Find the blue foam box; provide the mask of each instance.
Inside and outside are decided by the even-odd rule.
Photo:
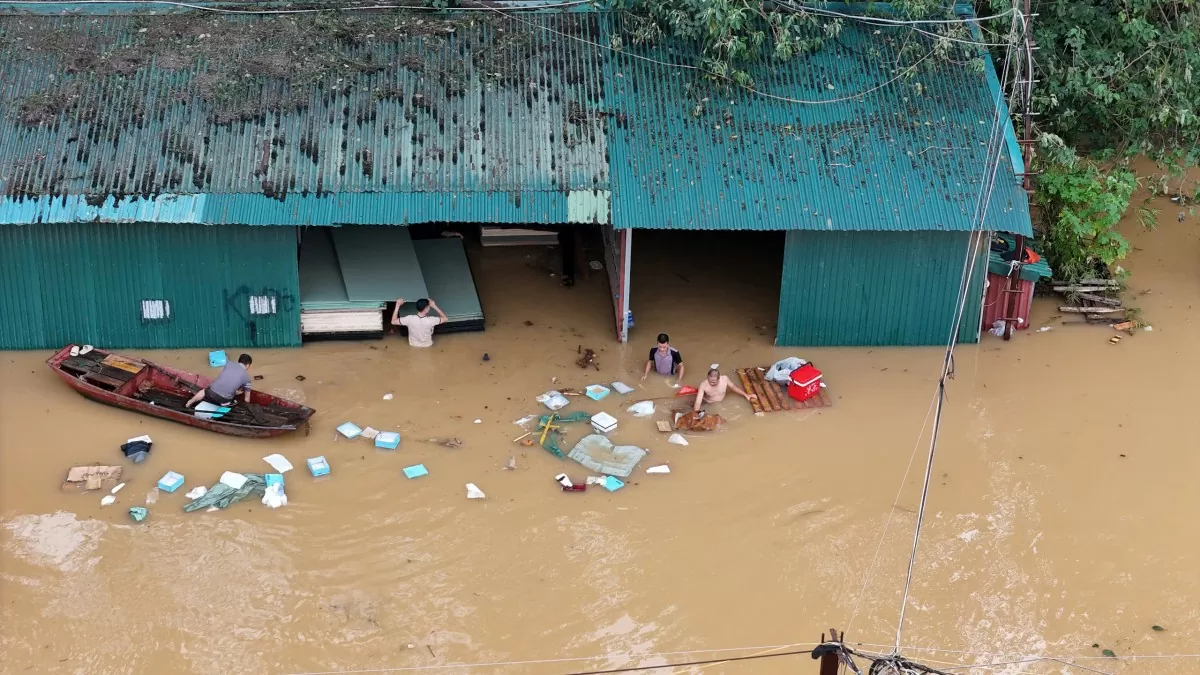
[[[429,472],[423,464],[419,464],[412,466],[402,469],[404,474],[408,479],[411,479],[428,475]]]
[[[213,351],[209,353],[209,361],[210,367],[216,368],[225,366],[227,363],[227,357],[225,351]]]
[[[397,448],[400,442],[400,435],[396,432],[380,432],[375,439],[375,447],[393,450]]]
[[[278,485],[282,488],[284,485],[284,478],[282,474],[274,473],[269,473],[264,475],[265,487],[269,488],[273,485]]]
[[[345,437],[348,438],[355,438],[362,434],[362,429],[353,423],[348,421],[337,427],[337,431]]]
[[[161,490],[172,493],[184,484],[185,481],[184,476],[173,471],[169,471],[157,482],[157,487]]]
[[[330,467],[324,456],[318,456],[320,457],[310,458],[306,461],[311,474],[315,477],[324,476],[330,474]]]

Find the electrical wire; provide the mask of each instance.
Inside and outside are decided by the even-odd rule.
[[[143,5],[168,6],[221,14],[246,15],[278,15],[365,11],[396,10],[405,10],[438,12],[446,10],[424,5],[392,5],[386,4],[362,6],[335,6],[318,8],[262,10],[240,9],[232,9],[168,0],[78,0],[72,1],[40,0],[36,2],[23,2],[10,3],[16,5],[25,4],[42,6],[47,5]],[[509,10],[516,12],[577,6],[591,4],[594,0],[569,0],[551,4],[525,6]],[[453,8],[453,12],[472,12],[489,11],[488,7]]]
[[[878,85],[854,94],[834,98],[809,100],[793,98],[769,93],[758,89],[750,85],[739,83],[731,77],[700,66],[674,63],[626,51],[573,35],[511,15],[500,9],[490,7],[486,9],[505,17],[562,37],[598,48],[621,54],[639,60],[670,68],[696,71],[728,83],[755,95],[772,100],[795,104],[814,105],[825,105],[859,99],[866,95],[887,87],[905,77],[935,53],[931,50],[911,65],[905,67],[899,74]]]
[[[913,543],[907,567],[896,631],[896,638],[892,654],[898,656],[902,640],[904,623],[926,509],[945,398],[946,381],[952,370],[953,354],[970,290],[970,282],[975,266],[974,261],[980,248],[978,240],[974,236],[969,239],[968,255],[964,261],[963,279],[956,314],[948,340],[941,374],[938,383],[937,403],[926,466],[914,531]],[[1009,46],[1005,56],[1001,84],[994,105],[994,119],[992,132],[985,156],[985,169],[987,176],[981,185],[973,221],[983,225],[1001,161],[1003,157],[1004,99],[1004,87],[1009,76],[1013,47]],[[991,163],[993,145],[996,149],[996,160]]]
[[[565,675],[609,675],[667,668],[680,668],[713,664],[746,661],[790,656],[811,654],[813,650],[806,650],[754,655],[739,657],[730,657],[723,659],[717,659],[645,666],[627,667],[611,669],[573,672]]]
[[[942,19],[895,19],[879,16],[868,16],[860,14],[841,12],[824,8],[792,4],[797,10],[830,17],[843,18],[859,21],[903,26],[924,25],[975,24],[1006,17],[1018,11],[1015,7],[997,14],[981,17],[962,17]]]
[[[817,647],[820,643],[807,642],[778,645],[686,650],[653,653],[647,654],[625,654],[503,661],[443,664],[422,666],[372,668],[328,671],[311,671],[290,673],[289,675],[362,675],[391,673],[436,671],[461,668],[472,669],[575,663],[582,663],[622,657],[643,659],[676,656],[692,656],[700,654],[712,654],[761,650],[775,651],[803,647]],[[722,660],[727,660],[745,657],[726,657]]]

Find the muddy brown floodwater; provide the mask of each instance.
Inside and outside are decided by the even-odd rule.
[[[254,352],[261,386],[317,408],[312,434],[261,442],[228,438],[88,403],[49,374],[42,353],[0,354],[1,671],[8,673],[249,673],[404,672],[450,664],[516,664],[434,671],[545,674],[754,654],[773,646],[815,642],[829,626],[848,630],[850,641],[887,646],[892,641],[921,482],[924,445],[902,484],[934,392],[940,349],[773,349],[773,296],[732,272],[721,292],[695,294],[693,276],[661,272],[684,252],[662,241],[639,248],[633,305],[638,326],[626,348],[613,342],[607,290],[598,277],[564,290],[516,251],[488,255],[477,271],[490,325],[485,333],[440,337],[432,351],[413,351],[400,339]],[[1032,325],[1056,328],[962,347],[957,353],[904,638],[908,655],[944,667],[1053,655],[1109,673],[1200,673],[1199,659],[1128,660],[1103,657],[1200,653],[1200,598],[1195,519],[1200,507],[1195,380],[1200,373],[1200,228],[1194,216],[1175,223],[1176,207],[1161,201],[1163,223],[1157,233],[1132,232],[1131,293],[1154,328],[1112,346],[1108,328],[1062,324],[1052,300],[1038,300]],[[557,378],[564,387],[619,380],[634,383],[657,331],[669,330],[696,378],[710,362],[742,367],[797,353],[823,368],[836,404],[830,409],[755,416],[741,403],[726,404],[727,429],[670,446],[649,421],[622,414],[618,439],[652,449],[645,466],[670,462],[671,475],[636,474],[622,491],[563,494],[551,479],[560,470],[582,479],[583,468],[511,441],[522,432],[512,421],[539,410],[533,399]],[[264,471],[263,455],[282,452],[299,468],[286,476],[290,505],[275,511],[249,500],[221,512],[184,514],[182,493],[160,495],[146,523],[134,524],[125,516],[167,469],[185,474],[188,487],[215,482],[223,470]],[[68,466],[94,462],[119,463],[118,444],[146,432],[156,441],[147,463],[128,467],[118,505],[101,509],[98,494],[64,495],[57,488]],[[364,441],[334,441],[334,426],[347,419],[404,434],[397,453],[378,452]],[[816,673],[807,655],[693,668],[708,673]],[[202,351],[139,353],[170,365],[201,370]],[[1046,661],[997,667],[979,672],[1083,672]],[[579,344],[597,349],[601,371],[584,372],[573,364]],[[331,460],[331,478],[311,480],[302,461],[320,454]],[[455,451],[419,441],[432,436],[458,436],[466,445]],[[615,396],[602,403],[574,399],[573,409],[618,411]],[[400,469],[420,461],[431,475],[405,481]],[[661,379],[651,379],[641,391],[656,397],[672,393]],[[483,502],[465,499],[467,481],[488,493]]]

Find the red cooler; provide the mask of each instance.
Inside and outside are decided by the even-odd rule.
[[[788,393],[791,398],[798,401],[804,401],[814,396],[819,392],[822,373],[811,364],[805,364],[791,373],[788,388]]]

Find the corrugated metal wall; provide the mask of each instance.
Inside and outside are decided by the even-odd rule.
[[[69,343],[87,343],[110,348],[269,347],[300,344],[296,229],[269,227],[130,224],[78,224],[0,227],[0,349],[57,348]]]
[[[964,258],[969,241],[979,242],[979,233],[953,232],[815,232],[800,231],[787,233],[777,337],[778,346],[891,346],[944,345],[952,328]],[[976,343],[987,251],[980,253],[959,334],[960,342]]]

